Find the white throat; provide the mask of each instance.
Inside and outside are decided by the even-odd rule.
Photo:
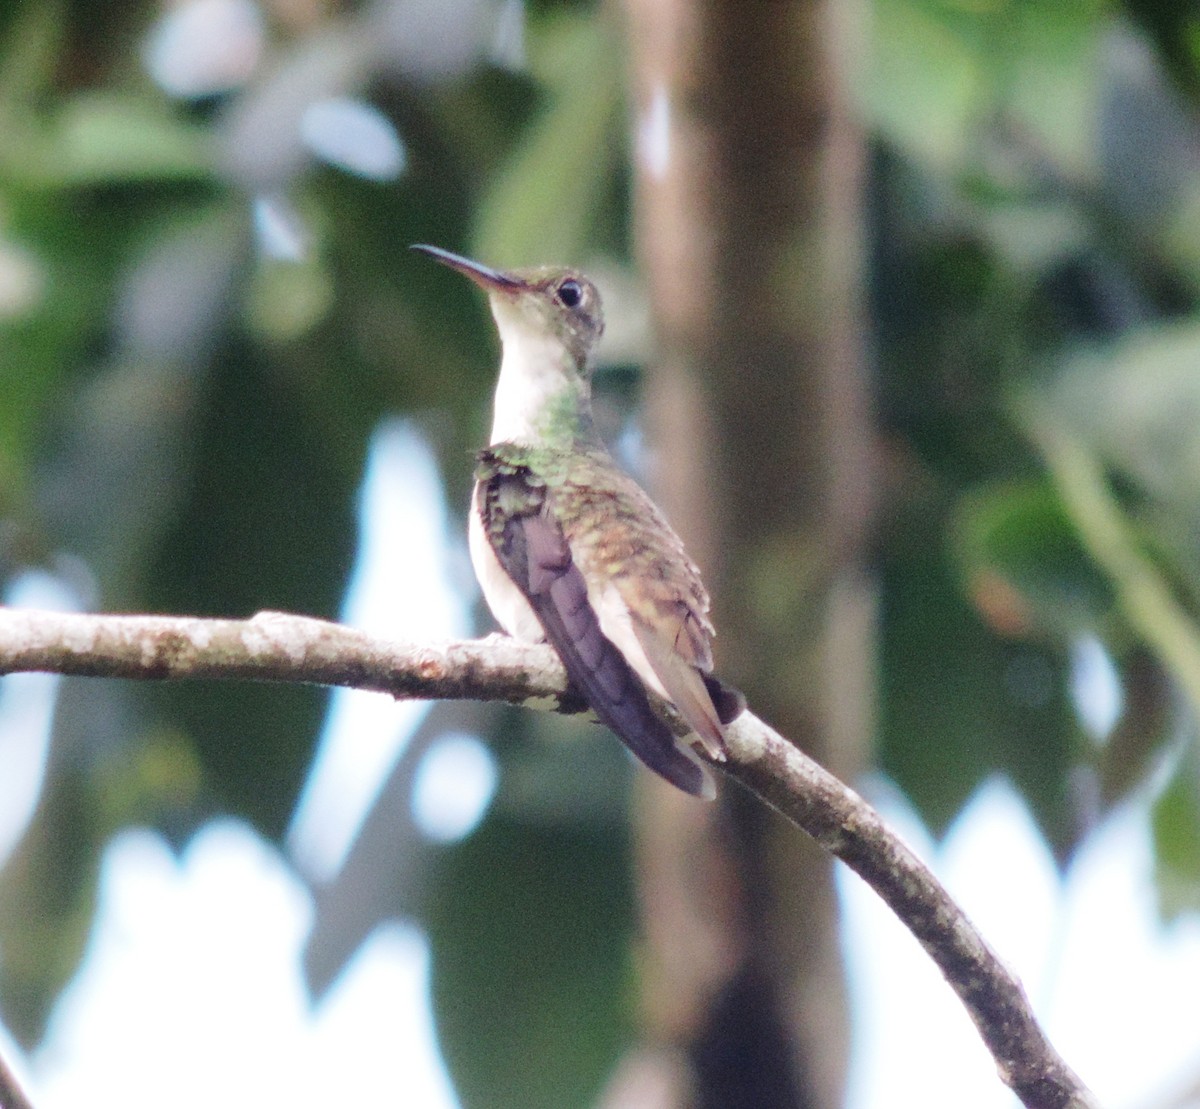
[[[561,341],[549,334],[518,307],[496,296],[491,302],[502,344],[502,361],[495,394],[491,443],[516,442],[528,444],[538,441],[545,429],[541,426],[547,412],[564,391],[573,387],[571,360]]]

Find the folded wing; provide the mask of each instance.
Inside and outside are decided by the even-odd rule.
[[[677,787],[692,795],[710,797],[716,792],[710,774],[690,748],[678,744],[670,728],[652,708],[646,690],[620,650],[604,634],[588,596],[587,585],[559,526],[543,505],[538,510],[508,515],[493,545],[501,565],[527,598],[561,659],[569,677],[602,722],[617,734],[644,764]],[[492,480],[503,482],[520,481],[517,475],[499,475]],[[488,528],[489,535],[496,535],[496,529]]]

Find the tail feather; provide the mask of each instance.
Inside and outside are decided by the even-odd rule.
[[[712,674],[702,672],[701,677],[715,708],[721,724],[726,727],[746,710],[747,704],[745,696],[741,691],[729,686]]]

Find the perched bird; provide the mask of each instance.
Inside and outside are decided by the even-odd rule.
[[[645,765],[689,794],[712,797],[713,779],[691,745],[698,743],[713,760],[725,759],[723,728],[745,707],[741,697],[713,677],[708,595],[678,536],[643,490],[617,466],[595,430],[591,409],[592,354],[604,328],[601,301],[594,283],[575,269],[555,267],[499,271],[435,247],[418,244],[415,248],[460,272],[486,290],[503,345],[490,446],[479,453],[469,526],[469,552],[486,601],[505,632],[523,641],[548,641],[558,653],[570,679],[597,715]],[[671,703],[693,732],[680,740],[651,706],[647,689]]]

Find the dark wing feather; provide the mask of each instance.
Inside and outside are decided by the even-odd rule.
[[[701,672],[701,677],[717,712],[720,723],[725,726],[731,724],[747,707],[745,696],[738,690],[728,685],[710,673]]]
[[[512,516],[506,521],[500,544],[494,544],[499,561],[530,602],[550,642],[559,655],[573,684],[579,689],[599,719],[615,733],[645,765],[682,790],[695,796],[712,796],[712,780],[699,761],[679,748],[673,733],[652,708],[644,687],[619,650],[604,636],[588,599],[586,584],[560,527],[543,512]]]

